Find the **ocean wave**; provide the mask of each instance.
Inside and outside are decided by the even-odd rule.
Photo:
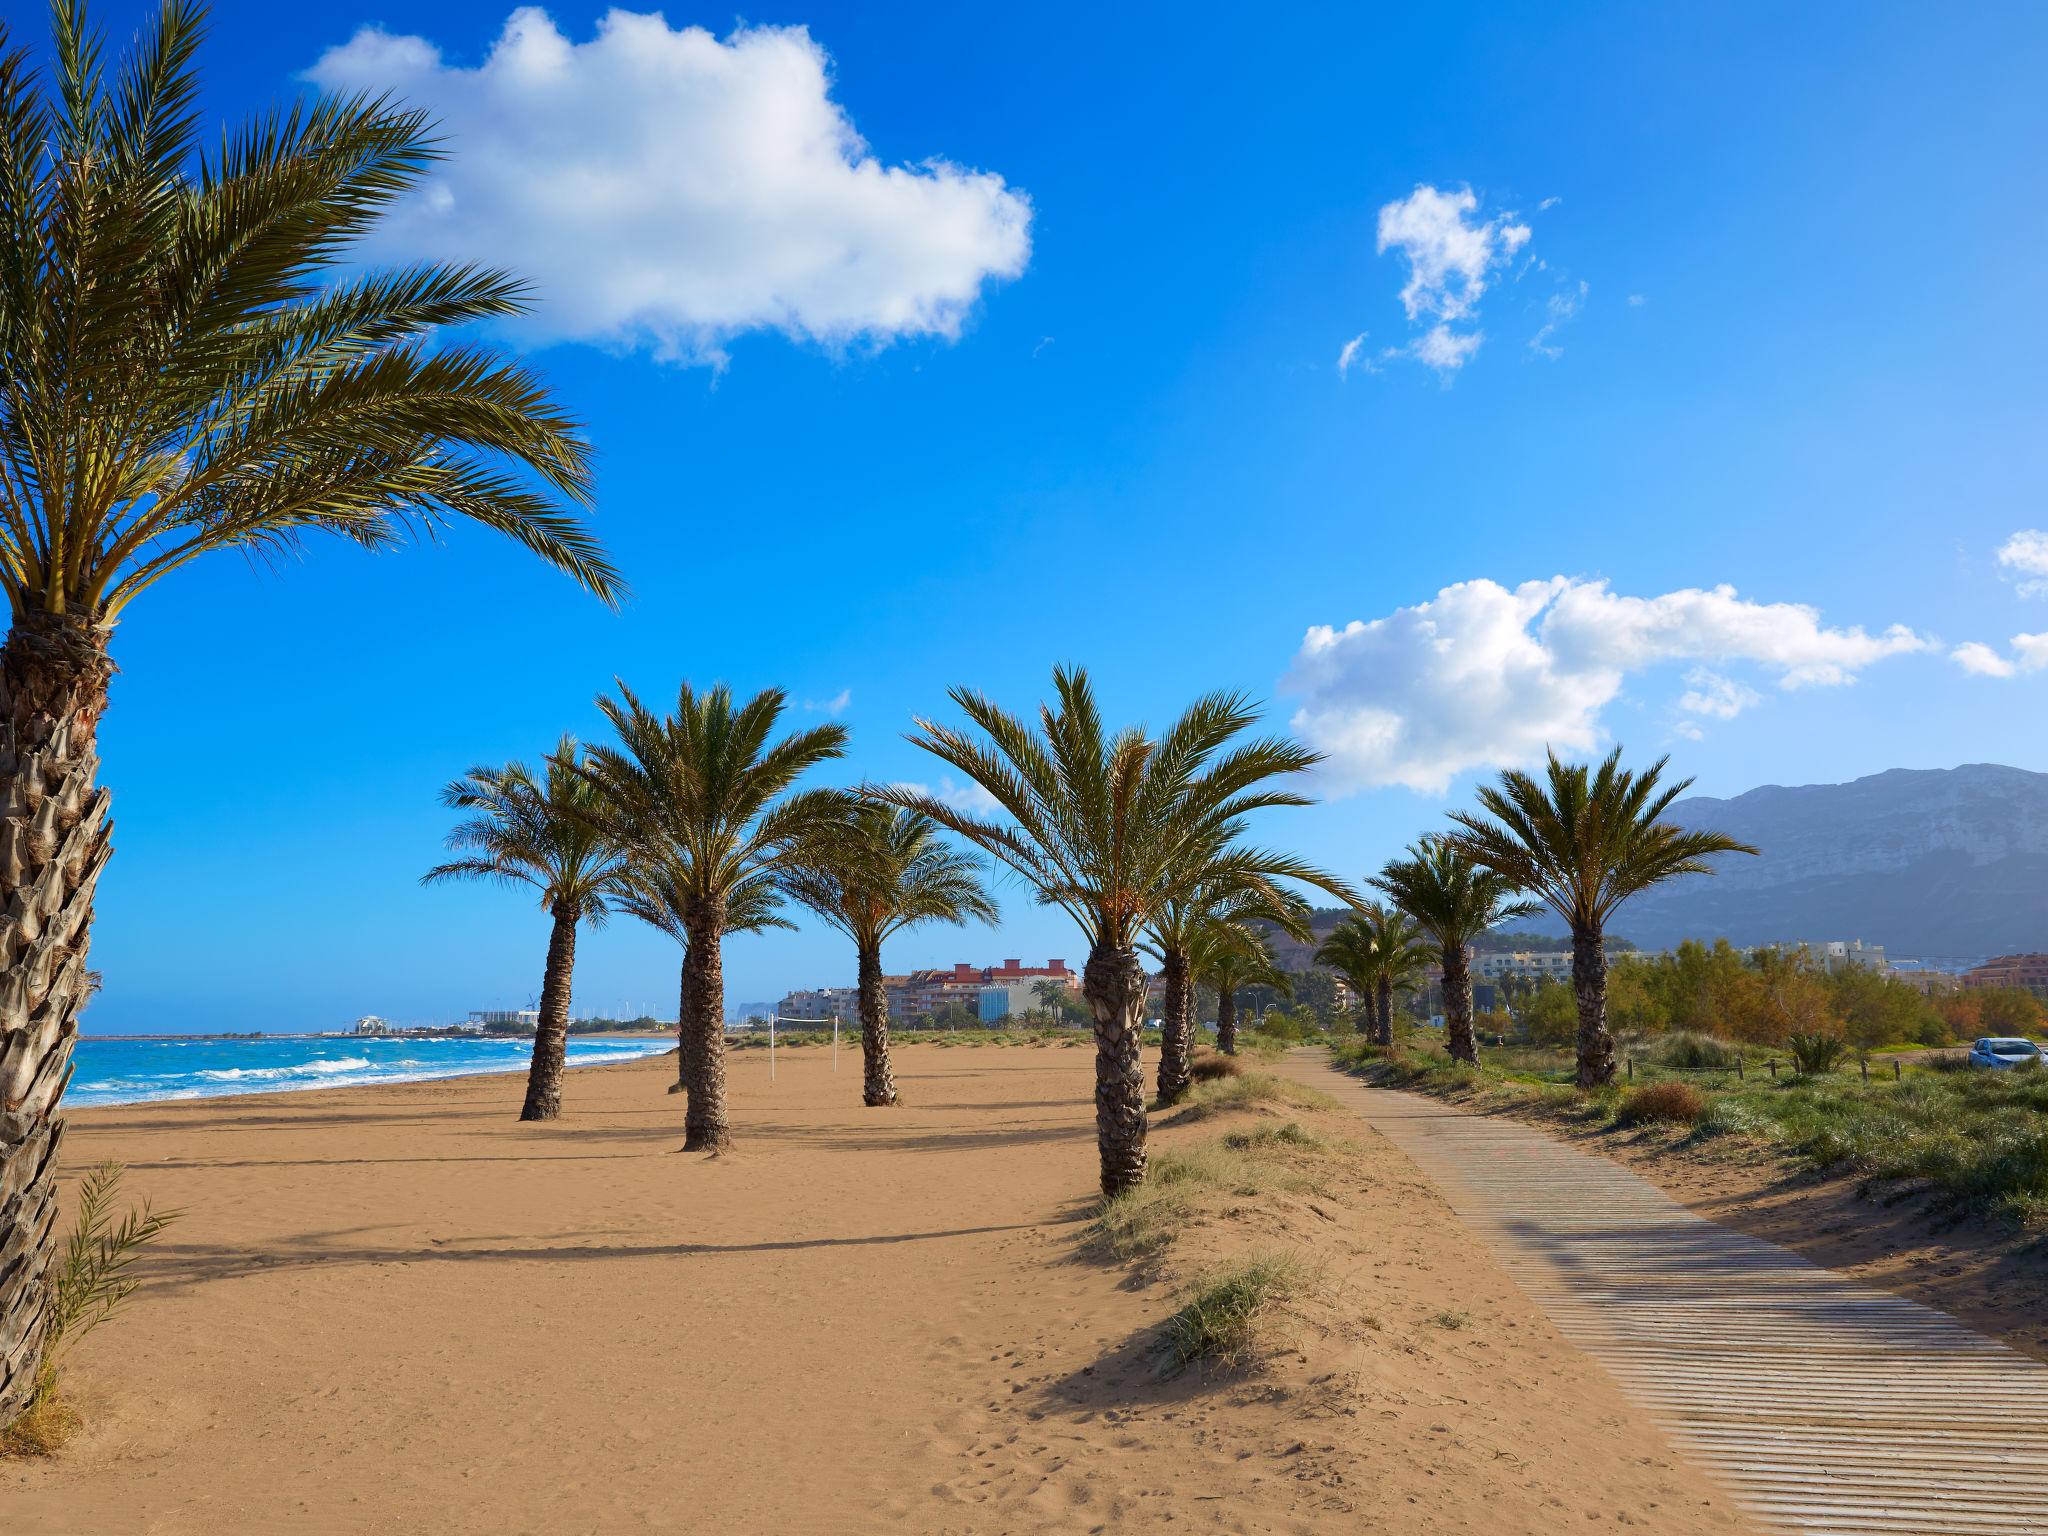
[[[271,1081],[297,1078],[334,1076],[339,1074],[374,1070],[373,1063],[366,1058],[343,1058],[335,1060],[319,1060],[289,1065],[255,1068],[198,1069],[190,1075],[204,1082],[218,1082]]]

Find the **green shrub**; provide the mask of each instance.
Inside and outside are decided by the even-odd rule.
[[[1648,1053],[1651,1062],[1668,1068],[1690,1070],[1734,1070],[1739,1054],[1736,1048],[1712,1037],[1688,1031],[1680,1031],[1668,1035],[1657,1041]]]
[[[1615,1124],[1625,1127],[1650,1123],[1662,1123],[1691,1125],[1698,1122],[1706,1112],[1707,1102],[1703,1094],[1689,1083],[1666,1081],[1643,1085],[1627,1092],[1622,1098],[1615,1115]]]
[[[1209,1275],[1193,1287],[1183,1305],[1167,1320],[1163,1332],[1169,1366],[1176,1371],[1201,1361],[1229,1369],[1245,1362],[1258,1338],[1262,1321],[1276,1305],[1302,1293],[1309,1281],[1311,1271],[1298,1257],[1277,1252],[1250,1255]]]
[[[1795,1069],[1800,1076],[1820,1076],[1832,1071],[1848,1050],[1845,1040],[1837,1036],[1824,1034],[1792,1034],[1786,1038],[1786,1046],[1793,1059]]]

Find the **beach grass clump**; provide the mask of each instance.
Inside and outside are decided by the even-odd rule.
[[[1192,1078],[1198,1082],[1241,1076],[1244,1071],[1244,1064],[1236,1057],[1206,1052],[1195,1056],[1190,1069]]]
[[[1687,1070],[1733,1071],[1741,1054],[1738,1048],[1711,1036],[1689,1031],[1676,1031],[1655,1040],[1647,1052],[1650,1063],[1670,1069]]]
[[[1694,1125],[1700,1121],[1707,1109],[1706,1096],[1692,1085],[1677,1081],[1664,1081],[1647,1084],[1626,1092],[1619,1101],[1614,1114],[1614,1125],[1625,1128],[1648,1124]]]
[[[1268,1123],[1246,1130],[1230,1132],[1222,1139],[1227,1147],[1244,1151],[1271,1149],[1320,1150],[1329,1145],[1326,1137],[1292,1120],[1277,1124]]]
[[[1162,1149],[1151,1158],[1146,1181],[1102,1200],[1089,1229],[1089,1244],[1121,1260],[1148,1259],[1166,1249],[1206,1203],[1212,1206],[1277,1192],[1312,1192],[1317,1186],[1307,1173],[1270,1154],[1326,1149],[1330,1143],[1294,1121],[1280,1125],[1262,1126],[1191,1145]]]
[[[1304,1293],[1313,1281],[1314,1269],[1298,1255],[1280,1252],[1259,1252],[1243,1256],[1201,1278],[1190,1289],[1183,1303],[1164,1325],[1163,1338],[1168,1367],[1175,1372],[1199,1364],[1231,1370],[1247,1362],[1261,1335],[1263,1326],[1280,1306]]]
[[[1184,1122],[1228,1111],[1267,1105],[1300,1108],[1335,1108],[1335,1101],[1319,1091],[1266,1073],[1242,1072],[1236,1075],[1196,1082],[1181,1100],[1179,1119]]]

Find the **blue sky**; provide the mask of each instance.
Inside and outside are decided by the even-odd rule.
[[[451,174],[459,214],[486,207],[493,257],[548,275],[528,346],[602,455],[598,524],[635,596],[618,615],[510,549],[457,532],[441,546],[373,557],[316,548],[300,566],[254,571],[233,557],[186,572],[129,610],[103,740],[119,855],[101,888],[94,1029],[323,1027],[372,1011],[410,1022],[523,1003],[537,990],[545,920],[516,894],[420,888],[439,847],[438,786],[471,763],[536,756],[564,729],[595,732],[594,697],[615,675],[658,697],[684,677],[826,704],[854,732],[845,778],[936,780],[902,736],[914,711],[943,711],[949,683],[1026,708],[1043,695],[1050,666],[1089,665],[1114,713],[1161,723],[1191,695],[1233,685],[1334,750],[1327,804],[1275,816],[1264,832],[1354,877],[1436,822],[1488,768],[1536,740],[1672,753],[1712,793],[1983,759],[2039,767],[2048,551],[2014,536],[2043,526],[2048,15],[2037,6],[1271,8],[1252,27],[1238,10],[827,6],[749,12],[749,28],[803,27],[830,63],[828,100],[797,69],[770,120],[693,99],[687,74],[634,92],[627,44],[594,51],[600,12],[553,9],[567,67],[596,104],[558,117],[464,92],[505,28],[510,7],[381,3],[376,9],[219,4],[207,53],[208,111],[233,116],[307,88],[305,72],[353,83],[396,70],[421,103],[461,117]],[[563,167],[608,163],[616,140],[676,144],[676,163],[744,188],[758,206],[727,250],[723,236],[679,238],[669,205],[680,170],[630,162],[597,202],[580,203]],[[675,956],[666,941],[621,922],[580,951],[579,1009],[673,1008]],[[1079,942],[1005,887],[1002,934],[933,932],[898,939],[891,967],[1057,954],[1079,961]],[[851,977],[843,945],[813,928],[728,944],[734,999]],[[776,136],[837,109],[863,139],[799,173],[747,159]],[[708,26],[700,58],[754,46],[803,62],[786,34],[737,33],[730,13],[669,8],[666,26]],[[421,217],[394,231],[387,254],[482,237],[483,221]],[[674,278],[667,299],[619,323],[622,287]],[[805,274],[817,240],[843,243],[856,277]],[[1381,622],[1299,660],[1310,627]],[[1417,355],[1440,326],[1463,366]],[[371,40],[339,56],[362,26],[440,51]],[[100,19],[124,34],[143,13],[104,5]]]

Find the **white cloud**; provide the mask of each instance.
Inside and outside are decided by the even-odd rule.
[[[2012,656],[2004,656],[1982,642],[1965,642],[1950,650],[1950,658],[1966,671],[1975,675],[1994,678],[2007,678],[2048,668],[2048,633],[2014,635],[2011,639]]]
[[[1694,668],[1685,675],[1688,689],[1678,700],[1678,708],[1684,712],[1721,719],[1732,719],[1743,710],[1761,702],[1763,697],[1747,684],[1705,668]],[[1693,726],[1693,739],[1698,739],[1698,727]]]
[[[1479,199],[1468,187],[1449,192],[1420,183],[1408,197],[1384,204],[1378,214],[1377,247],[1381,254],[1394,250],[1408,261],[1410,275],[1399,296],[1411,322],[1428,323],[1429,329],[1408,349],[1391,349],[1386,355],[1410,354],[1447,377],[1463,365],[1484,340],[1477,328],[1455,332],[1453,325],[1476,320],[1479,300],[1487,290],[1493,271],[1507,262],[1531,238],[1531,229],[1509,212],[1481,222],[1477,217]]]
[[[1310,628],[1282,687],[1303,700],[1292,724],[1305,741],[1331,757],[1326,770],[1339,793],[1393,783],[1436,794],[1464,771],[1539,762],[1547,746],[1564,753],[1589,753],[1606,737],[1601,718],[1631,675],[1677,661],[1696,664],[1678,708],[1694,716],[1727,718],[1757,699],[1752,689],[1715,669],[1743,662],[1761,669],[1783,689],[1850,683],[1862,669],[1886,657],[1927,649],[1930,642],[1899,625],[1873,636],[1860,628],[1825,628],[1811,606],[1744,601],[1732,588],[1686,589],[1644,599],[1616,594],[1605,583],[1559,576],[1509,589],[1484,578],[1446,587],[1434,598],[1372,621]]]
[[[2048,532],[2030,529],[2017,532],[1996,552],[2000,566],[2020,577],[2017,590],[2024,596],[2048,595]]]
[[[978,817],[1006,817],[1000,802],[980,784],[972,781],[956,784],[949,775],[942,775],[936,787],[922,782],[898,781],[890,787],[934,799],[956,810]]]
[[[479,68],[452,67],[428,40],[366,28],[318,59],[308,77],[330,91],[389,91],[437,119],[450,156],[369,241],[372,258],[477,262],[509,267],[534,283],[539,304],[520,332],[532,341],[573,339],[652,349],[666,358],[720,362],[725,340],[757,328],[828,344],[956,334],[987,282],[1020,274],[1029,256],[1030,202],[998,176],[936,160],[888,166],[873,155],[831,93],[830,59],[802,27],[740,27],[722,41],[700,27],[670,28],[661,15],[610,10],[589,42],[571,43],[538,7],[515,10]]]
[[[1358,360],[1361,347],[1368,333],[1362,332],[1346,342],[1341,349],[1337,360],[1336,367],[1340,378],[1346,375]]]
[[[1548,319],[1528,343],[1531,350],[1548,359],[1555,360],[1563,355],[1563,349],[1551,340],[1560,328],[1578,315],[1589,292],[1589,284],[1581,279],[1575,286],[1561,288],[1550,296],[1545,306]]]
[[[851,693],[850,688],[842,690],[827,700],[821,701],[807,699],[803,701],[802,707],[806,712],[822,713],[835,718],[851,706]]]

